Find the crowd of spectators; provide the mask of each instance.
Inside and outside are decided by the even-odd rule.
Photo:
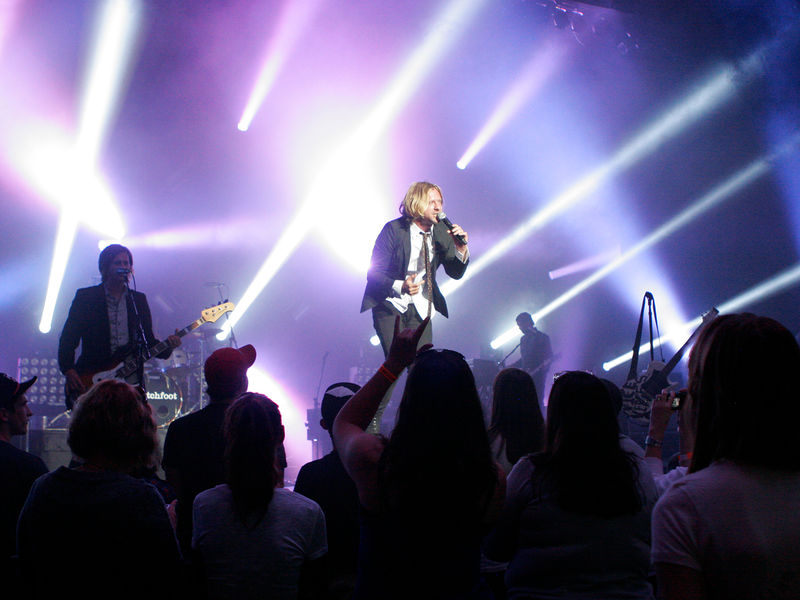
[[[654,398],[645,448],[620,433],[618,387],[583,370],[560,373],[553,381],[544,416],[531,376],[518,369],[503,369],[494,382],[491,414],[485,420],[471,368],[460,353],[419,344],[427,319],[415,330],[396,331],[384,363],[362,387],[345,381],[329,386],[322,401],[322,427],[332,435],[333,452],[302,467],[292,491],[285,483],[284,431],[279,407],[267,397],[248,390],[247,371],[257,356],[252,346],[217,350],[204,367],[212,403],[170,424],[163,455],[165,482],[152,479],[160,455],[152,411],[141,389],[113,379],[96,384],[78,399],[70,418],[68,441],[74,460],[48,473],[41,459],[17,449],[10,441],[26,432],[31,412],[24,395],[36,379],[22,382],[0,373],[1,580],[10,597],[318,598],[322,600],[418,598],[500,600],[520,598],[635,599],[787,599],[800,597],[800,447],[794,439],[800,416],[800,394],[791,377],[800,371],[800,346],[786,327],[769,318],[744,313],[718,316],[703,327],[690,354],[686,390],[667,389]],[[407,369],[407,379],[390,435],[372,434],[368,428],[386,393]],[[681,447],[676,457],[662,456],[664,436],[672,419],[677,419]]]

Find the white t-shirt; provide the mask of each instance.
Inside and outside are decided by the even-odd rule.
[[[194,501],[192,547],[200,555],[208,585],[209,598],[246,598],[297,599],[300,573],[304,562],[320,558],[327,553],[326,529],[324,515],[318,504],[303,496],[283,488],[276,488],[264,519],[247,527],[234,513],[232,493],[227,485],[219,485],[198,495]]]
[[[710,598],[727,599],[800,599],[800,472],[773,471],[758,467],[744,466],[725,461],[715,463],[672,484],[655,506],[652,522],[652,561],[679,565],[702,572]]]

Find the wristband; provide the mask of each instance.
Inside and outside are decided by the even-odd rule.
[[[647,435],[645,439],[645,446],[652,447],[662,447],[663,445],[663,441],[655,439]]]
[[[389,381],[393,383],[398,379],[398,376],[391,372],[385,365],[386,364],[382,364],[377,371],[382,375]]]

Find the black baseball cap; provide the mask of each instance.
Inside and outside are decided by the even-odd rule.
[[[0,373],[0,407],[10,407],[16,399],[27,391],[37,380],[36,376],[27,381],[20,383],[15,379],[4,373]]]

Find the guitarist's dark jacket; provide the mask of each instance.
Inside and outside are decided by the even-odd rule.
[[[396,295],[392,288],[394,281],[406,279],[411,250],[410,233],[411,219],[402,217],[386,223],[376,240],[373,250],[370,267],[367,276],[367,283],[362,302],[361,312],[371,309],[385,300]],[[469,260],[463,262],[458,258],[453,240],[444,223],[436,223],[432,230],[433,255],[431,259],[431,267],[433,283],[433,304],[437,312],[445,317],[449,316],[445,300],[436,281],[436,271],[439,265],[443,265],[448,276],[454,279],[460,279],[465,273]]]
[[[120,349],[112,356],[110,337],[110,327],[104,286],[100,285],[78,289],[72,304],[59,340],[58,356],[59,366],[62,373],[74,368],[81,375],[98,372],[112,368],[133,349],[131,345]],[[158,343],[152,331],[152,318],[145,294],[131,290],[127,298],[128,329],[130,338],[134,340],[137,327],[136,316],[131,303],[135,301],[136,311],[140,316],[145,337],[149,348]],[[157,357],[164,359],[170,356],[173,349],[169,348]],[[75,361],[75,351],[80,342],[81,352],[79,358]]]

